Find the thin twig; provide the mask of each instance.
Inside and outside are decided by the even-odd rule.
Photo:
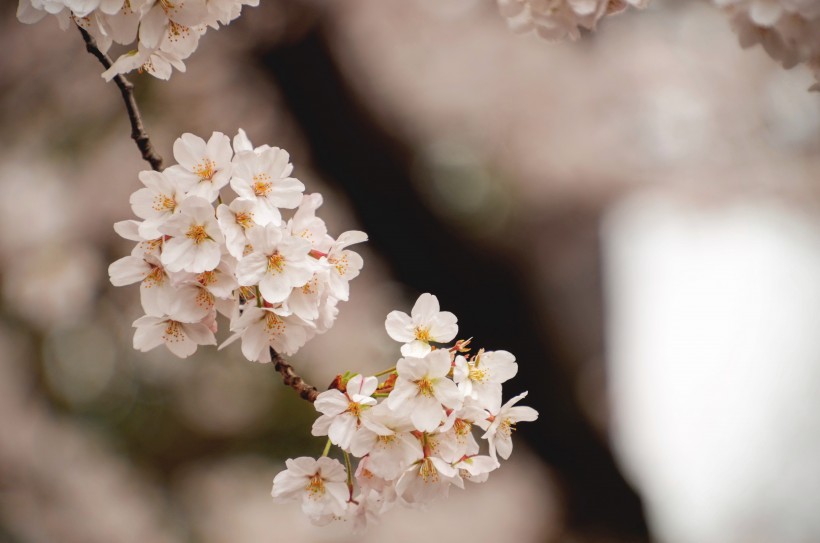
[[[119,88],[126,106],[132,129],[131,135],[142,154],[142,158],[148,162],[154,170],[161,171],[163,160],[155,150],[144,128],[139,110],[133,92],[133,84],[119,73],[113,79]],[[111,58],[99,49],[94,39],[84,28],[77,26],[85,41],[87,51],[95,56],[106,69],[110,69],[113,63]]]
[[[281,374],[284,384],[294,389],[299,395],[303,399],[313,404],[320,392],[313,386],[307,383],[294,371],[292,366],[285,361],[280,354],[276,352],[273,348],[270,348],[271,357],[274,364],[274,368]]]
[[[161,171],[163,159],[154,149],[149,137],[145,131],[140,113],[133,93],[134,85],[119,73],[113,79],[121,91],[132,127],[132,137],[140,150],[143,159],[147,161],[155,171]],[[284,383],[292,388],[306,401],[313,403],[320,392],[317,389],[307,383],[296,373],[291,365],[283,359],[281,355],[271,348],[270,350],[274,367],[281,375]],[[113,63],[110,57],[99,49],[94,39],[84,28],[77,26],[85,41],[87,51],[95,56],[106,69],[110,69]]]

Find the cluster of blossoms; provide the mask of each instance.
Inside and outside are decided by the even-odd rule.
[[[788,69],[798,64],[808,64],[818,81],[811,89],[820,91],[820,0],[712,0],[714,4],[728,12],[742,47],[747,48],[760,43],[770,56]],[[582,29],[593,31],[601,18],[621,12],[630,6],[642,9],[648,5],[649,0],[498,0],[500,11],[514,31],[523,33],[531,31],[548,40],[579,39]]]
[[[799,64],[806,63],[813,71],[818,83],[813,86],[811,90],[820,90],[820,1],[816,0],[713,0],[715,4],[725,9],[730,15],[734,29],[738,34],[741,47],[748,48],[759,43],[771,57],[779,62],[787,69]]]
[[[162,79],[169,79],[173,68],[185,72],[184,60],[196,49],[200,38],[209,27],[215,29],[222,25],[226,25],[239,16],[243,5],[257,6],[260,0],[19,0],[17,18],[24,23],[35,23],[49,14],[56,16],[61,27],[67,29],[72,21],[90,33],[96,40],[101,51],[106,52],[113,43],[130,46],[136,42],[136,48],[120,56],[102,76],[110,81],[115,75],[139,69]]]
[[[146,315],[135,321],[134,349],[146,351],[163,344],[178,357],[187,357],[196,351],[198,345],[214,345],[218,312],[230,319],[231,335],[222,346],[241,338],[241,351],[250,361],[271,362],[270,348],[285,354],[293,354],[310,338],[329,329],[336,317],[338,301],[348,300],[349,280],[357,276],[363,264],[360,256],[346,247],[368,239],[362,231],[347,231],[334,240],[315,211],[323,202],[320,194],[303,194],[304,184],[290,176],[293,168],[286,150],[266,145],[254,148],[242,129],[233,140],[216,131],[207,142],[193,134],[184,134],[173,144],[174,157],[178,163],[160,172],[148,170],[138,174],[144,186],[130,197],[133,213],[142,220],[127,220],[115,224],[115,231],[126,239],[137,242],[130,256],[119,259],[109,267],[110,278],[115,287],[140,282],[141,302]],[[223,204],[222,195],[229,186],[238,196]],[[285,221],[282,210],[294,210]]]
[[[618,13],[630,6],[644,8],[650,0],[498,0],[500,11],[507,18],[509,26],[516,32],[525,32],[534,31],[540,36],[548,40],[579,39],[582,29],[594,31],[599,20],[606,16]]]
[[[350,520],[359,531],[395,505],[420,507],[447,495],[451,486],[464,487],[465,481],[484,482],[492,471],[499,467],[499,458],[508,459],[512,451],[512,433],[517,422],[534,420],[539,416],[533,408],[514,405],[527,394],[521,394],[502,404],[502,384],[518,373],[515,357],[507,351],[479,351],[471,356],[468,340],[459,340],[451,347],[432,347],[431,343],[448,343],[456,337],[458,330],[456,318],[451,312],[441,312],[435,295],[422,294],[409,315],[394,310],[386,319],[387,333],[402,344],[402,355],[395,367],[373,376],[347,374],[338,376],[329,390],[318,395],[314,405],[321,415],[313,424],[312,435],[328,437],[328,446],[321,458],[302,457],[286,461],[287,469],[276,475],[271,494],[277,502],[301,500],[302,511],[316,524],[325,524],[335,520]],[[480,438],[487,441],[488,454],[480,454],[480,446],[473,433],[474,426],[484,431]],[[342,449],[345,463],[327,457],[331,443]],[[351,455],[359,459],[355,470],[350,459]]]

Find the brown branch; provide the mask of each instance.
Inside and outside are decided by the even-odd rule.
[[[161,171],[163,160],[154,149],[149,137],[145,131],[140,114],[133,92],[133,84],[119,73],[113,79],[121,91],[132,127],[132,137],[140,150],[143,159],[150,163],[151,167],[157,171]],[[317,389],[303,380],[285,359],[271,347],[270,351],[274,367],[281,375],[284,383],[294,389],[304,400],[313,403],[320,392]],[[111,58],[99,49],[94,39],[84,28],[77,26],[85,41],[87,51],[95,56],[106,69],[110,69],[113,64]]]
[[[284,384],[294,389],[303,400],[313,403],[319,394],[317,389],[303,380],[294,370],[292,366],[283,359],[281,355],[272,348],[270,348],[271,357],[274,364],[274,368],[281,374]]]
[[[128,113],[132,129],[131,135],[140,151],[143,159],[147,161],[155,171],[161,171],[163,160],[155,150],[144,128],[139,110],[133,93],[134,85],[119,73],[113,79],[120,90]],[[113,63],[110,57],[99,49],[94,39],[84,28],[77,26],[85,41],[87,51],[95,56],[106,69],[110,69]]]

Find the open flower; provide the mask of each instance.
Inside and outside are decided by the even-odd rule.
[[[314,407],[323,414],[313,423],[312,434],[316,436],[327,435],[334,444],[346,450],[350,448],[351,439],[362,423],[363,414],[377,402],[372,396],[378,385],[378,379],[374,377],[365,377],[357,374],[348,381],[345,392],[335,389],[331,389],[319,394],[314,403]]]
[[[511,436],[516,424],[522,421],[533,421],[537,419],[538,413],[534,408],[523,406],[514,406],[517,402],[527,396],[527,391],[516,396],[504,404],[496,414],[490,417],[492,421],[477,421],[475,422],[487,430],[482,438],[488,440],[490,454],[494,459],[498,453],[502,458],[508,459],[512,451],[513,446]]]
[[[221,248],[224,238],[214,215],[213,207],[204,199],[197,197],[188,197],[179,205],[180,211],[165,222],[159,230],[163,233],[173,237],[166,241],[162,251],[161,260],[168,270],[173,272],[184,271],[199,273],[215,269],[221,260]]]
[[[274,303],[284,302],[288,298],[292,289],[306,284],[318,269],[310,260],[308,256],[310,245],[306,240],[289,236],[280,227],[270,224],[265,227],[254,228],[246,232],[254,250],[237,264],[237,278],[241,286],[250,286],[258,284],[262,295],[267,302]]]
[[[429,353],[423,358],[407,357],[399,360],[396,367],[398,376],[393,390],[387,398],[387,406],[396,412],[409,415],[416,430],[431,432],[435,430],[446,416],[445,407],[452,409],[461,408],[462,396],[455,383],[447,377],[451,367],[449,351],[437,350]]]
[[[186,358],[195,352],[198,345],[216,345],[216,340],[208,322],[187,323],[182,322],[171,316],[158,317],[147,315],[135,320],[133,325],[136,329],[133,340],[133,348],[145,352],[163,344],[174,354],[181,358]]]
[[[286,470],[275,475],[271,494],[275,501],[282,502],[301,500],[302,511],[313,521],[319,524],[327,523],[335,516],[343,515],[347,507],[349,492],[347,485],[347,474],[344,467],[339,461],[324,456],[317,460],[309,457],[300,457],[286,460]]]
[[[173,147],[174,156],[178,163],[166,169],[165,173],[170,176],[178,178],[183,182],[188,183],[193,187],[189,190],[189,195],[202,197],[209,202],[216,200],[220,189],[230,182],[232,167],[231,161],[233,154],[229,137],[219,132],[214,132],[207,143],[201,138],[190,133],[186,133],[176,140]]]
[[[388,314],[385,325],[388,334],[392,339],[404,343],[401,349],[403,356],[423,356],[431,350],[430,342],[445,343],[454,339],[458,332],[457,319],[453,313],[440,311],[439,303],[435,295],[425,293],[418,298],[409,316],[405,312],[395,311]]]
[[[281,215],[279,208],[293,209],[300,205],[305,187],[298,179],[290,177],[293,167],[289,160],[288,152],[277,147],[252,151],[245,151],[237,154],[233,162],[233,177],[230,185],[240,197],[254,202],[254,214],[265,223],[271,222],[278,227],[281,223]]]
[[[470,360],[460,355],[456,357],[453,372],[453,379],[458,385],[464,396],[476,401],[478,405],[487,409],[492,412],[497,412],[501,405],[502,393],[502,383],[514,377],[518,368],[514,355],[506,351],[490,351],[484,352],[483,350]]]

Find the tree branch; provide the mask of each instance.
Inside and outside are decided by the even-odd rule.
[[[301,398],[309,402],[313,403],[318,396],[319,392],[316,388],[306,382],[294,371],[292,366],[283,359],[281,355],[272,348],[270,348],[271,357],[274,364],[274,368],[281,374],[284,384],[294,389]]]
[[[163,159],[154,149],[149,137],[145,131],[140,113],[133,93],[134,85],[119,73],[113,79],[120,90],[127,110],[132,129],[131,136],[140,150],[143,159],[147,161],[155,171],[161,171]],[[317,389],[303,380],[285,359],[271,347],[270,351],[275,370],[281,374],[284,384],[294,389],[304,400],[313,403],[320,392]],[[77,26],[86,44],[87,51],[95,56],[106,69],[110,69],[113,63],[110,57],[99,49],[94,39],[84,28]]]
[[[149,137],[145,131],[140,114],[133,92],[133,84],[119,73],[113,79],[120,90],[127,110],[132,129],[131,135],[142,154],[142,158],[148,162],[154,171],[161,171],[163,159],[154,149]],[[110,57],[99,49],[94,39],[84,28],[77,26],[85,41],[87,51],[95,56],[106,69],[110,69],[113,63]]]

